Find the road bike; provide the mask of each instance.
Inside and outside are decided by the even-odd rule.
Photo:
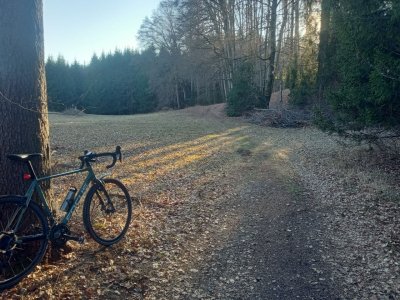
[[[105,246],[109,246],[116,243],[122,239],[128,230],[132,215],[132,201],[126,187],[118,179],[103,177],[96,177],[91,164],[101,157],[111,157],[113,162],[105,168],[111,168],[116,164],[117,160],[122,161],[121,147],[117,146],[115,152],[96,153],[87,151],[79,159],[81,163],[80,167],[71,171],[38,178],[32,164],[32,160],[42,157],[41,153],[27,154],[12,154],[7,156],[10,160],[25,164],[28,172],[23,174],[23,179],[31,183],[24,196],[10,195],[0,197],[0,291],[12,287],[30,273],[43,258],[49,241],[55,246],[60,247],[70,240],[76,241],[80,243],[84,242],[83,237],[75,236],[71,234],[68,224],[82,196],[87,191],[83,206],[83,222],[86,230],[93,239],[98,243]],[[40,183],[58,177],[66,176],[79,173],[88,173],[82,185],[78,190],[74,187],[70,188],[65,199],[60,208],[65,214],[58,223],[56,217],[51,210]]]

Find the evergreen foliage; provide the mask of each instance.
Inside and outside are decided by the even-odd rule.
[[[59,56],[56,61],[50,57],[47,61],[46,66],[47,88],[48,94],[49,110],[60,111],[73,106],[78,107],[82,106],[81,99],[84,89],[84,72],[83,67],[76,62],[72,65],[68,65],[63,57]]]
[[[242,115],[246,111],[252,109],[257,103],[257,92],[252,80],[253,73],[253,69],[252,65],[248,63],[244,63],[239,67],[238,71],[234,75],[233,82],[233,86],[228,95],[227,108],[227,112],[228,116],[238,116]]]
[[[49,107],[53,111],[61,111],[74,107],[92,114],[111,114],[115,115],[145,113],[165,108],[178,109],[193,105],[217,103],[222,101],[219,84],[215,82],[210,86],[205,87],[198,81],[193,79],[195,75],[193,70],[189,68],[185,69],[179,64],[184,60],[190,60],[181,53],[172,54],[165,47],[156,52],[155,47],[150,46],[141,53],[130,50],[121,51],[117,50],[112,54],[93,55],[89,64],[85,66],[75,62],[71,65],[66,62],[64,58],[60,56],[55,60],[51,57],[47,60],[46,71]]]
[[[342,1],[337,5],[332,7],[333,11],[332,26],[334,30],[332,34],[335,38],[336,50],[331,57],[337,67],[335,75],[328,84],[329,90],[328,96],[330,113],[328,117],[319,118],[319,124],[322,128],[345,134],[351,131],[362,131],[368,128],[398,129],[400,124],[400,15],[400,3],[396,1],[362,0],[353,0],[351,1]]]
[[[55,61],[51,58],[48,59],[46,66],[47,83],[48,87],[49,106],[51,110],[60,111],[73,107],[83,110],[88,113],[99,114],[127,114],[144,113],[154,111],[157,106],[157,99],[154,93],[150,89],[149,81],[146,72],[146,62],[141,59],[142,55],[134,51],[126,50],[123,52],[117,50],[114,54],[102,54],[100,58],[95,55],[93,56],[89,65],[85,66],[80,65],[76,62],[71,65],[67,64],[61,56]]]

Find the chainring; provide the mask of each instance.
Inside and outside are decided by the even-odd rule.
[[[64,235],[68,235],[70,234],[70,230],[68,226],[63,224],[58,224],[54,226],[53,226],[50,231],[50,235],[49,237],[53,245],[54,245],[57,247],[63,247],[66,243],[68,240],[66,236]]]

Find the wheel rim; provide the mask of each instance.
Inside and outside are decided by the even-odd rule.
[[[35,210],[30,207],[27,209],[24,217],[18,229],[15,231],[13,227],[16,213],[21,207],[21,203],[9,201],[11,202],[0,202],[0,284],[5,284],[10,282],[17,281],[28,273],[42,258],[47,243],[46,238],[46,229],[42,219]]]
[[[126,231],[130,217],[130,211],[129,202],[125,193],[119,186],[111,182],[106,182],[104,185],[106,192],[102,189],[97,189],[92,198],[89,208],[89,216],[91,228],[96,236],[101,240],[110,242],[116,240]],[[111,202],[107,200],[107,193]]]

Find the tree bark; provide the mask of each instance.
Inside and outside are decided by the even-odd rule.
[[[279,76],[281,83],[279,84],[282,84],[282,75],[283,63],[281,63],[281,56],[282,46],[284,34],[285,31],[288,18],[288,0],[283,0],[282,3],[283,9],[283,13],[282,20],[279,33],[278,43],[275,61],[276,67],[274,68],[278,70]]]
[[[271,0],[271,14],[269,28],[270,28],[269,41],[269,63],[267,77],[266,92],[265,96],[267,101],[268,101],[267,106],[269,106],[269,103],[273,89],[274,80],[275,74],[275,66],[276,44],[276,36],[277,10],[278,4],[277,0]]]
[[[24,192],[24,186],[21,173],[22,166],[7,159],[6,155],[12,153],[42,153],[44,156],[42,160],[37,160],[33,162],[38,174],[42,174],[49,171],[50,165],[49,129],[44,57],[43,20],[43,7],[42,0],[20,0],[16,1],[0,0],[0,130],[1,134],[0,139],[1,144],[0,151],[0,194],[20,194]]]
[[[327,63],[329,58],[328,55],[329,43],[330,25],[330,21],[331,5],[330,0],[321,0],[321,20],[320,37],[318,57],[317,85],[320,103],[323,96],[324,85],[326,84],[327,70]]]
[[[180,109],[181,108],[179,96],[179,90],[178,83],[175,83],[175,93],[176,99],[177,109]]]
[[[291,36],[292,45],[291,50],[291,74],[290,76],[295,78],[291,78],[292,83],[290,87],[291,88],[295,87],[297,75],[299,71],[299,65],[300,43],[300,0],[294,0],[292,4],[292,8],[291,23],[292,21]],[[294,34],[292,33],[294,29]]]

